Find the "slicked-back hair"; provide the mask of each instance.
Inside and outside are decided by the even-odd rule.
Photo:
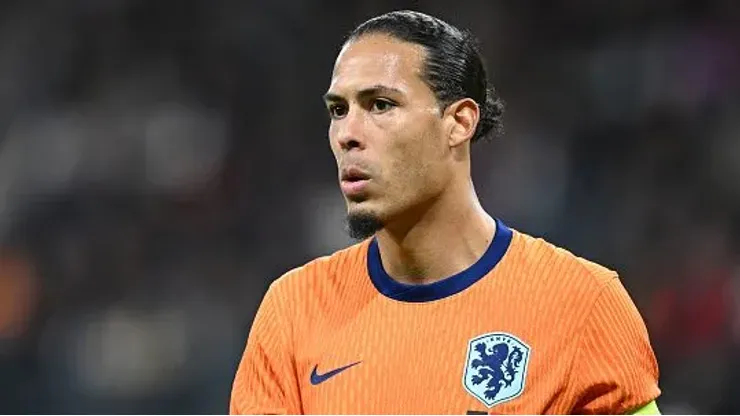
[[[442,109],[463,98],[470,98],[478,104],[480,111],[479,121],[471,141],[474,142],[503,133],[502,117],[505,105],[488,82],[486,67],[480,53],[478,41],[470,31],[460,29],[438,18],[420,12],[404,10],[390,12],[373,18],[364,22],[351,32],[345,43],[356,40],[364,35],[375,34],[383,34],[399,40],[419,45],[425,49],[426,55],[422,70],[422,78],[434,93]]]

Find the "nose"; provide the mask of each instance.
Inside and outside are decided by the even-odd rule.
[[[350,109],[344,118],[334,121],[336,130],[337,143],[342,151],[348,151],[354,149],[363,149],[365,145],[364,134],[364,127],[365,121],[362,113],[363,112],[356,108],[354,109]]]

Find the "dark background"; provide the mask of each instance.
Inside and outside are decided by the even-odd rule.
[[[431,13],[474,31],[481,39],[492,79],[507,104],[505,138],[474,147],[474,179],[485,207],[514,228],[549,240],[618,270],[646,320],[661,365],[663,396],[659,402],[664,413],[739,413],[740,247],[740,2],[732,0],[688,1],[673,0],[451,1],[190,0],[168,1],[124,0],[7,1],[0,2],[0,413],[226,413],[231,382],[257,305],[269,283],[288,269],[350,243],[342,230],[344,208],[327,139],[328,120],[321,102],[342,37],[363,20],[382,12],[409,7]]]

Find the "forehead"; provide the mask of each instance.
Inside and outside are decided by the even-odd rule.
[[[422,81],[421,74],[425,53],[421,46],[398,40],[386,35],[365,35],[348,43],[343,47],[336,60],[331,80],[330,91],[341,95],[345,95],[375,85],[382,85],[398,89],[409,94],[419,88],[426,88],[426,84]]]

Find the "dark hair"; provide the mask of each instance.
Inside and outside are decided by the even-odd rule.
[[[422,76],[424,80],[435,94],[438,101],[443,109],[459,99],[472,98],[480,107],[480,118],[472,142],[488,137],[491,130],[496,136],[503,133],[502,117],[504,109],[503,103],[492,87],[488,85],[486,68],[481,56],[477,39],[470,31],[460,29],[440,19],[420,12],[404,10],[387,13],[373,18],[363,23],[351,32],[345,43],[349,42],[367,34],[384,34],[406,42],[417,44],[425,48],[426,54]]]

